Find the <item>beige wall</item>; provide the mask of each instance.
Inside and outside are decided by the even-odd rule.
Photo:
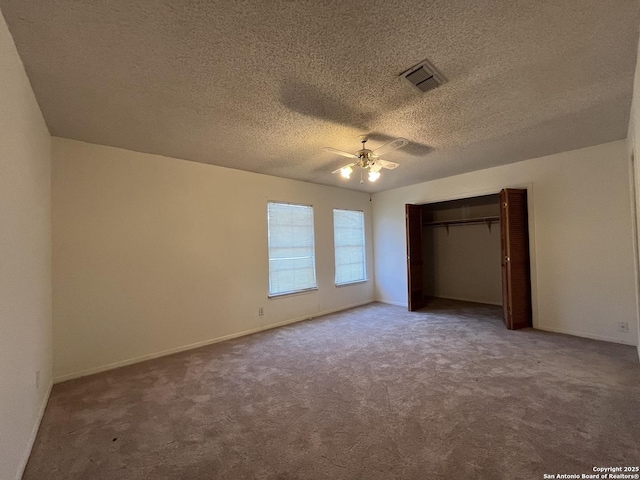
[[[341,287],[334,287],[333,208],[359,209],[365,212],[368,253],[368,277],[372,279],[371,205],[368,194],[327,187],[202,164],[73,141],[53,137],[53,255],[55,376],[57,381],[235,335],[373,301],[373,281]],[[318,291],[268,300],[267,200],[310,204],[314,205]],[[264,307],[264,317],[258,316],[258,307]]]
[[[406,306],[407,294],[404,203],[426,203],[498,192],[502,187],[527,188],[529,195],[529,220],[531,247],[534,326],[541,329],[635,345],[638,341],[637,324],[627,149],[624,140],[456,176],[375,194],[373,200],[376,285],[376,299]],[[623,333],[618,330],[618,322],[628,322],[631,332]]]
[[[443,227],[423,227],[423,248],[425,263],[424,277],[425,293],[430,296],[498,305],[502,305],[502,296],[500,227],[499,223],[494,223],[490,231],[486,224],[451,226],[448,231]]]
[[[640,122],[640,44],[634,80],[633,96],[630,115],[628,134],[629,160],[633,155],[635,158],[635,167],[629,162],[630,178],[630,185],[633,198],[632,201],[634,208],[632,221],[634,230],[634,265],[636,269],[636,300],[640,308],[640,279],[638,274],[640,253],[640,244],[637,239],[640,238],[640,223],[638,220],[640,213],[640,163]],[[636,332],[638,339],[638,354],[640,358],[640,323]]]
[[[0,13],[0,319],[0,478],[9,480],[20,477],[32,445],[51,384],[52,357],[50,256],[51,252],[50,204],[50,137],[4,19]],[[36,386],[36,372],[40,372],[38,386]]]

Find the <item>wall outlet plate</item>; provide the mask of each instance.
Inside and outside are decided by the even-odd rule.
[[[619,331],[621,332],[628,333],[629,330],[627,322],[620,322],[619,325]]]
[[[263,316],[264,314],[264,309],[263,307],[259,307],[258,310],[258,314],[259,316]]]

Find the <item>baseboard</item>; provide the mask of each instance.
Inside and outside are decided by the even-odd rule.
[[[35,442],[39,428],[43,418],[53,386],[53,382],[50,382],[44,398],[39,410],[37,418],[30,435],[20,464],[16,476],[16,480],[21,480],[25,470]]]
[[[474,300],[464,299],[466,298],[448,297],[433,297],[436,298],[440,298],[450,300],[454,300],[467,302],[474,303],[478,303],[490,305],[500,306],[503,304],[498,303]],[[408,303],[404,302],[399,302],[383,299],[377,299],[374,301],[381,303],[404,307],[408,307]]]
[[[534,326],[535,329],[540,330],[570,335],[585,338],[596,340],[604,341],[614,343],[627,345],[636,346],[635,342],[631,340],[625,340],[606,336],[568,330],[560,328],[546,326],[542,325],[537,325],[539,326]],[[640,356],[640,347],[638,347],[639,354]]]
[[[545,331],[570,335],[585,338],[627,345],[636,346],[636,342],[629,340],[622,340],[617,338],[591,334],[590,333],[580,332],[553,327],[537,325],[536,327],[534,324],[534,328]],[[409,306],[405,303],[397,302],[379,298],[374,301],[381,303],[405,307]],[[447,299],[471,302],[470,300],[446,297]],[[481,302],[474,301],[473,303],[482,303],[500,306],[500,304]],[[640,360],[640,343],[637,347],[639,362]],[[446,298],[444,297],[437,297],[440,298]]]
[[[54,377],[54,383],[58,383],[114,369],[173,354],[182,352],[225,341],[287,325],[329,314],[372,303],[376,300],[372,299],[336,308],[309,314],[292,319],[244,331],[173,348],[132,358],[93,368]]]
[[[436,297],[432,297],[441,299],[450,300],[462,301],[472,303],[477,303],[481,304],[498,306],[502,306],[502,303],[491,302],[487,301],[481,301],[479,300],[456,297],[451,297],[449,296],[445,297],[440,296]]]
[[[386,304],[403,307],[408,307],[408,304],[405,302],[398,302],[390,300],[382,299],[379,298],[374,301],[381,303]]]

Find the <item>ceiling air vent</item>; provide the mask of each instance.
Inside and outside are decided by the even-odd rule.
[[[404,78],[416,89],[423,93],[434,89],[446,82],[445,78],[427,59],[417,65],[402,73],[400,76]]]

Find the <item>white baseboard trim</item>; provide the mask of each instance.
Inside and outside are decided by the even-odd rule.
[[[25,470],[35,442],[44,414],[53,386],[53,382],[50,382],[43,400],[40,407],[36,421],[33,427],[24,451],[23,456],[16,475],[16,480],[21,480]]]
[[[116,362],[101,366],[75,372],[54,377],[54,383],[58,383],[90,375],[137,363],[185,351],[190,350],[252,334],[271,329],[330,314],[372,303],[376,300],[371,299],[344,306],[309,314],[292,319],[235,333],[169,349]]]
[[[607,336],[569,330],[560,328],[541,325],[538,325],[533,328],[540,330],[570,335],[585,338],[627,345],[636,346],[635,342],[631,340],[625,340]],[[640,355],[640,346],[638,349]]]
[[[639,362],[640,360],[640,342],[637,346],[637,350]]]
[[[398,302],[390,300],[382,299],[379,298],[374,301],[381,303],[386,304],[403,307],[408,307],[408,303],[404,302]]]

